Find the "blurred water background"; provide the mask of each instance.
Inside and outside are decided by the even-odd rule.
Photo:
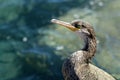
[[[54,24],[50,23],[51,18],[56,18],[62,20],[70,22],[75,19],[82,19],[89,22],[93,25],[96,32],[96,34],[98,42],[97,52],[93,60],[93,64],[94,64],[99,67],[106,71],[112,75],[118,80],[120,80],[120,0],[0,0],[0,80],[63,80],[61,69],[62,64],[65,58],[67,57],[73,52],[80,49],[82,47],[83,43],[79,38],[78,40],[78,36],[69,30]]]

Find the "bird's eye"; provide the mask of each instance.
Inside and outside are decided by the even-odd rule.
[[[80,29],[81,27],[81,25],[77,24],[74,25],[75,27]]]

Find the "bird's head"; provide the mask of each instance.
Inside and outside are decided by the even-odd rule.
[[[51,22],[61,25],[69,29],[74,32],[78,33],[80,36],[81,37],[85,39],[88,38],[94,38],[95,34],[93,29],[90,24],[81,20],[75,20],[70,23],[58,20],[54,19],[52,19]]]

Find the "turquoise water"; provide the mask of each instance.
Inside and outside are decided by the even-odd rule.
[[[120,9],[119,0],[80,0],[76,1],[72,0],[61,0],[63,1],[55,0],[20,0],[0,0],[0,80],[63,80],[61,69],[62,64],[65,58],[73,52],[80,49],[82,47],[83,43],[79,38],[78,40],[78,36],[72,32],[64,28],[57,25],[51,23],[50,20],[53,18],[55,18],[70,22],[75,19],[81,19],[85,20],[89,22],[93,25],[96,32],[96,34],[98,42],[98,47],[97,52],[93,60],[93,64],[105,70],[118,79],[120,79],[120,63],[119,65],[120,57],[120,35],[119,37],[120,31],[120,26],[119,20],[120,22],[120,17],[119,13]]]

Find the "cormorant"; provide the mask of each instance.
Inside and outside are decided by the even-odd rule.
[[[63,64],[62,69],[63,75],[65,80],[115,80],[111,75],[99,68],[95,66],[90,63],[91,58],[95,55],[96,49],[96,44],[97,46],[96,39],[96,38],[94,30],[91,24],[89,24],[89,23],[82,20],[75,20],[70,23],[69,23],[55,19],[52,19],[51,22],[61,25],[71,30],[76,33],[83,39],[85,44],[83,48],[82,49],[77,51],[73,53],[67,58]]]

